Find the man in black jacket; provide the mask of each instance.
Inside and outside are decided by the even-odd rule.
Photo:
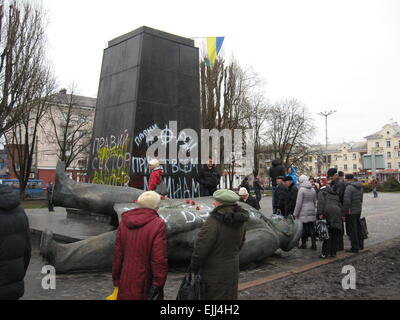
[[[345,178],[346,178],[347,187],[346,188],[344,198],[344,203],[343,207],[344,215],[348,217],[350,236],[351,245],[351,249],[345,251],[356,253],[364,248],[364,242],[361,230],[361,223],[360,219],[362,211],[363,195],[363,191],[362,187],[361,182],[354,180],[354,176],[351,174],[347,174]]]
[[[285,185],[287,189],[287,194],[285,202],[285,211],[284,216],[287,217],[290,215],[293,215],[296,205],[297,199],[298,189],[296,185],[294,185],[293,178],[290,176],[286,176],[283,180]]]
[[[220,175],[216,169],[214,164],[212,158],[209,158],[208,163],[209,164],[204,165],[199,169],[199,173],[197,177],[197,181],[200,183],[201,187],[201,192],[202,196],[212,196],[213,194],[217,189],[217,187],[220,182]]]
[[[285,215],[285,203],[287,196],[288,191],[284,183],[283,182],[284,177],[283,176],[279,176],[276,180],[277,184],[275,192],[276,202],[276,214],[279,214],[283,216]]]
[[[258,176],[254,178],[253,184],[253,188],[255,192],[256,196],[256,201],[257,199],[258,203],[260,202],[262,197],[261,194],[261,190],[264,191],[264,189],[261,184],[260,181],[260,177]]]
[[[20,206],[20,202],[16,195],[10,187],[4,185],[0,185],[0,300],[16,300],[23,296],[24,292],[24,279],[31,257],[31,246],[29,226],[28,220],[24,210]]]
[[[341,205],[343,205],[344,199],[344,194],[346,187],[345,182],[344,184],[343,177],[344,173],[341,171],[338,172],[336,168],[330,168],[327,173],[328,179],[330,182],[331,187],[334,192],[339,196],[339,198]],[[344,246],[343,233],[341,236],[337,237],[338,244],[337,245],[337,251],[342,251],[344,250]],[[344,229],[345,228],[342,228],[342,233]],[[343,226],[344,226],[343,220],[342,222]]]
[[[285,169],[282,165],[280,160],[276,159],[272,161],[272,166],[269,170],[269,174],[272,185],[272,198],[273,214],[277,213],[276,189],[277,187],[277,177],[286,175]]]

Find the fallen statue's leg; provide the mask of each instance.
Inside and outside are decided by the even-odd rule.
[[[78,183],[68,178],[65,174],[65,164],[59,161],[57,165],[56,178],[53,195],[53,204],[56,206],[60,206],[66,208],[73,208],[85,210],[91,212],[103,214],[109,216],[115,217],[115,212],[113,208],[114,204],[125,202],[133,202],[145,191],[129,187],[124,187],[84,183]]]

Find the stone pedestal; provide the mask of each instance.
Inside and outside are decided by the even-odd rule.
[[[178,145],[185,144],[191,148],[200,148],[200,142],[196,143],[184,129],[195,130],[200,140],[200,126],[199,55],[193,40],[181,37],[146,27],[142,27],[111,41],[104,52],[97,102],[92,144],[88,170],[89,182],[103,184],[134,187],[146,190],[149,173],[146,156],[147,147],[152,143],[148,135],[156,129],[163,129],[161,137],[164,143],[177,141]],[[163,165],[170,198],[187,198],[199,196],[199,184],[193,179],[197,172],[196,159],[189,163],[178,163],[176,157]],[[156,154],[160,160],[168,159],[172,156],[167,149],[167,155]],[[171,121],[176,121],[176,128],[171,128]]]

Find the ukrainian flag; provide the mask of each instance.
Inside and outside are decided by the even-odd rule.
[[[207,37],[207,43],[208,59],[210,66],[213,67],[215,61],[221,49],[224,39],[224,37]]]

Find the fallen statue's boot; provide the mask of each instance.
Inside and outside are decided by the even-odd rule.
[[[51,264],[53,264],[54,257],[53,252],[54,254],[54,247],[56,244],[53,240],[53,234],[50,230],[46,228],[42,233],[41,236],[39,250],[40,248],[40,255],[41,255]]]

